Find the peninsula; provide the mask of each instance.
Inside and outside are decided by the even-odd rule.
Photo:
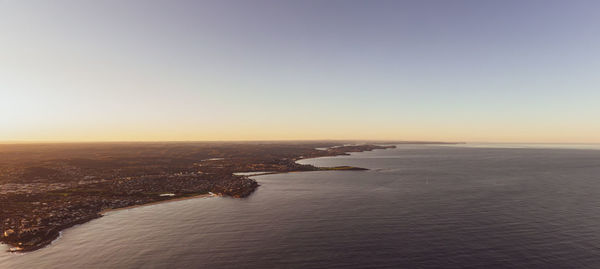
[[[169,143],[100,143],[78,144],[26,144],[0,145],[0,242],[10,245],[10,251],[32,251],[48,245],[59,236],[59,232],[74,225],[83,223],[102,216],[103,211],[210,193],[238,198],[250,195],[260,184],[245,175],[235,174],[242,172],[256,172],[277,173],[299,171],[338,170],[367,170],[362,168],[348,166],[332,167],[320,167],[298,164],[298,159],[342,155],[355,152],[396,147],[369,144],[349,145],[337,142],[306,142],[186,143],[173,142]]]

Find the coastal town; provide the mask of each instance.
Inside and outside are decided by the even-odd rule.
[[[61,230],[101,217],[103,211],[210,193],[215,195],[241,198],[249,196],[259,185],[255,180],[238,173],[246,172],[281,173],[286,172],[328,170],[367,170],[362,168],[348,166],[332,167],[318,167],[296,163],[298,159],[341,155],[369,150],[392,148],[396,146],[364,144],[355,145],[321,142],[207,143],[107,143],[85,144],[42,144],[0,145],[0,220],[1,227],[0,242],[10,245],[10,251],[18,252],[36,250],[49,244],[58,237]]]

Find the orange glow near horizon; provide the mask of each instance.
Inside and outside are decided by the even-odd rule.
[[[488,142],[600,143],[600,90],[600,37],[591,23],[598,21],[593,8],[579,10],[583,15],[566,19],[569,15],[546,6],[531,13],[511,13],[504,17],[511,20],[480,20],[486,16],[498,16],[496,9],[463,10],[465,14],[457,16],[435,9],[437,20],[422,21],[423,6],[417,5],[414,12],[398,7],[400,14],[388,13],[384,3],[372,4],[384,15],[356,21],[356,13],[332,7],[326,3],[270,3],[282,13],[274,17],[261,13],[271,9],[257,3],[244,5],[218,1],[175,5],[166,2],[92,1],[74,4],[20,1],[0,1],[0,28],[4,30],[0,47],[0,141],[208,141],[247,140],[398,140]]]
[[[367,126],[333,126],[329,128],[321,127],[314,128],[310,127],[293,129],[283,129],[276,126],[269,127],[257,127],[241,126],[237,128],[229,127],[224,127],[206,130],[200,128],[176,127],[170,126],[162,128],[118,128],[112,132],[103,128],[83,129],[71,128],[29,131],[20,133],[16,132],[12,133],[13,137],[5,136],[6,132],[0,137],[0,141],[6,143],[15,142],[19,143],[36,142],[106,142],[129,141],[133,142],[154,141],[268,141],[291,140],[369,140],[402,141],[433,141],[456,142],[494,142],[517,143],[600,143],[600,139],[593,139],[585,135],[598,131],[594,130],[579,131],[566,129],[561,132],[557,132],[552,129],[540,129],[535,132],[520,132],[516,135],[514,129],[507,129],[499,128],[475,130],[471,128],[467,129],[455,128],[433,127],[409,128],[398,130],[383,126]]]

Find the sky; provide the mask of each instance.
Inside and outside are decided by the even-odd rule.
[[[325,0],[321,1],[255,0],[229,1],[78,0],[66,1],[0,0],[0,141],[138,141],[347,139],[496,142],[600,143],[600,1],[445,1],[347,1]]]

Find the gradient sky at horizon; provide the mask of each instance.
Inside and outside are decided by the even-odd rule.
[[[283,139],[369,139],[522,142],[600,142],[600,22],[598,1],[189,1],[63,1],[0,0],[0,141],[276,140]]]

